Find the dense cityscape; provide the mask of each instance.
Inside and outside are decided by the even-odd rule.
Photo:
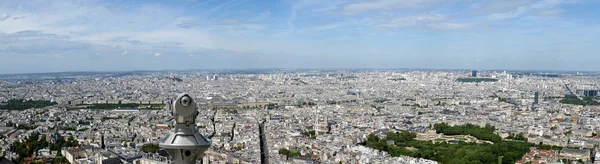
[[[600,0],[166,0],[0,0],[0,164],[299,164],[600,164],[600,65],[596,64],[600,59]]]
[[[320,70],[262,69],[258,70],[222,70],[111,72],[86,72],[31,74],[10,74],[0,76],[0,148],[4,160],[19,163],[167,163],[172,159],[158,144],[159,140],[168,134],[173,124],[170,103],[180,93],[189,93],[198,105],[199,115],[195,122],[203,135],[215,133],[211,147],[197,163],[459,163],[594,163],[600,160],[599,113],[598,81],[600,75],[589,72],[481,71],[459,70]],[[266,143],[263,150],[259,141]],[[261,126],[264,132],[258,133]]]

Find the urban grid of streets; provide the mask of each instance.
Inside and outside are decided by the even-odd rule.
[[[303,162],[348,163],[437,163],[429,160],[406,157],[392,157],[384,153],[356,144],[365,140],[368,134],[406,130],[418,133],[420,138],[425,138],[433,132],[432,140],[437,136],[429,125],[444,122],[454,125],[469,123],[479,125],[491,124],[497,128],[496,132],[505,138],[509,133],[525,133],[529,142],[574,147],[593,147],[600,139],[591,137],[599,128],[598,107],[562,104],[551,98],[565,96],[566,84],[574,89],[597,88],[598,75],[563,74],[559,77],[535,76],[531,74],[484,71],[478,72],[480,77],[498,78],[496,82],[467,83],[457,82],[457,78],[471,77],[471,71],[321,71],[287,72],[283,71],[250,74],[201,72],[141,72],[129,74],[110,73],[78,74],[51,74],[6,76],[0,79],[0,103],[12,99],[51,100],[59,104],[38,109],[0,111],[0,133],[6,137],[0,141],[0,148],[9,159],[16,154],[7,151],[11,142],[25,138],[34,131],[47,135],[59,134],[64,137],[73,136],[78,140],[81,148],[63,148],[63,152],[95,150],[90,156],[68,160],[89,161],[99,161],[111,158],[111,153],[138,161],[166,162],[168,158],[152,153],[144,153],[139,149],[146,144],[154,144],[168,133],[168,126],[172,117],[167,105],[162,110],[108,109],[104,110],[86,109],[76,109],[77,104],[110,103],[137,103],[166,104],[180,93],[187,92],[199,103],[200,115],[196,120],[203,134],[212,134],[211,115],[217,110],[215,118],[216,135],[213,139],[213,145],[206,153],[204,161],[213,163],[238,162],[260,163],[258,122],[265,120],[270,163]],[[277,152],[282,148],[299,151],[303,157],[288,160]],[[4,125],[8,122],[35,125],[34,130],[18,130]],[[316,129],[317,135],[312,139],[300,133]],[[498,101],[498,97],[509,98],[519,103],[514,104]],[[56,130],[55,126],[75,127],[82,130]],[[533,105],[535,92],[540,93],[539,105]],[[50,152],[37,155],[52,157],[58,152]],[[91,125],[80,125],[79,121],[91,120]],[[101,149],[102,135],[107,149]],[[234,138],[230,140],[232,126]]]

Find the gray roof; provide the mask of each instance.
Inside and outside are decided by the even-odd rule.
[[[560,153],[563,154],[565,153],[570,154],[585,155],[589,155],[590,153],[591,152],[587,149],[575,149],[567,148],[563,148]]]

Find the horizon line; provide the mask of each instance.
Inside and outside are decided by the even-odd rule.
[[[37,72],[15,73],[0,73],[1,76],[20,75],[45,74],[50,74],[73,73],[118,73],[141,72],[154,72],[177,71],[177,72],[184,71],[194,71],[213,70],[211,71],[220,70],[267,70],[271,69],[280,70],[335,70],[392,70],[425,71],[514,71],[521,72],[525,71],[548,72],[585,72],[589,73],[592,72],[596,73],[600,71],[592,71],[570,70],[538,70],[516,69],[475,69],[453,68],[205,68],[201,69],[158,69],[136,70],[108,71],[97,71],[93,70],[85,71],[69,71],[47,72]]]

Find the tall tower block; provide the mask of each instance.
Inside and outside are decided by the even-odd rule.
[[[534,94],[534,105],[540,104],[539,103],[539,91],[536,91]]]

